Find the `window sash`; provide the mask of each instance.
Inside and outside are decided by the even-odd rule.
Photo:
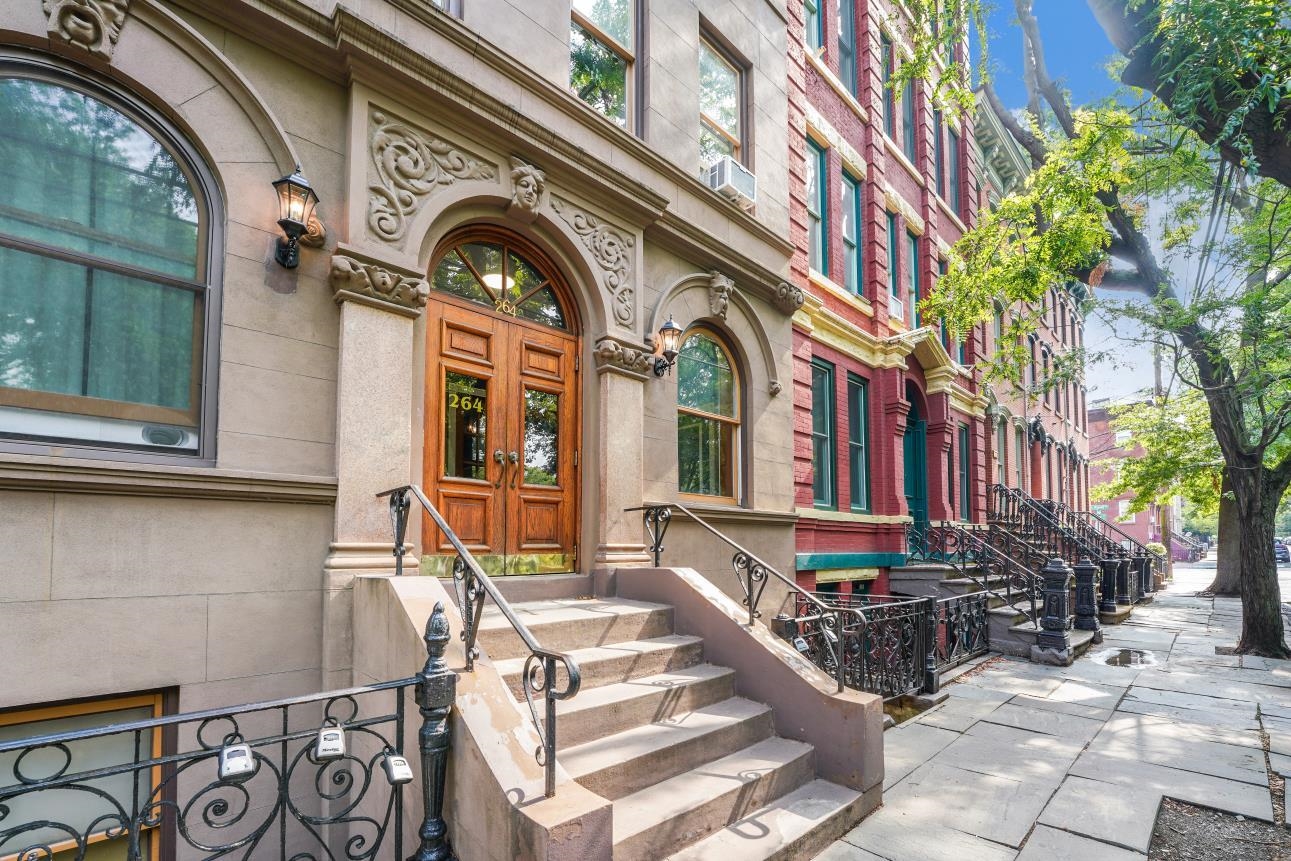
[[[959,447],[959,513],[961,520],[967,521],[971,520],[970,465],[969,461],[970,455],[969,451],[970,441],[969,428],[965,425],[958,425]]]
[[[812,431],[813,503],[818,507],[835,508],[837,504],[837,483],[835,475],[835,455],[834,374],[833,367],[820,360],[812,360]]]
[[[808,178],[807,199],[809,238],[809,266],[824,275],[828,275],[829,263],[825,238],[827,234],[827,208],[828,204],[827,187],[825,180],[827,165],[825,150],[808,140]]]
[[[934,153],[935,185],[936,193],[945,200],[946,196],[946,173],[943,112],[937,109],[934,113]]]
[[[871,510],[870,487],[868,397],[868,384],[862,378],[848,374],[848,436],[849,452],[850,506],[853,511],[867,512]]]
[[[819,50],[823,44],[823,21],[820,13],[819,0],[804,0],[805,32],[805,38],[808,46],[815,50]]]
[[[573,87],[574,56],[572,44],[570,59],[570,89],[573,94],[598,113],[625,129],[630,129],[634,123],[632,119],[635,108],[635,75],[634,52],[600,29],[590,19],[574,10],[571,14],[571,40],[575,31],[581,31],[581,37],[590,41],[618,59],[621,64],[623,81],[623,101],[620,111],[612,112],[582,97]],[[634,39],[636,30],[634,25],[633,29]]]
[[[740,161],[744,125],[743,70],[728,58],[724,52],[706,38],[700,38],[701,72],[705,56],[721,66],[728,73],[735,102],[734,109],[733,128],[728,127],[722,120],[705,106],[706,95],[705,88],[701,87],[700,108],[701,134],[706,128],[710,133],[727,142],[731,156]]]
[[[909,264],[907,272],[908,292],[911,308],[911,318],[913,327],[918,328],[920,324],[920,313],[918,307],[920,299],[919,250],[919,241],[917,235],[907,230],[907,244],[909,255]]]
[[[890,140],[895,137],[895,94],[891,86],[894,67],[894,51],[892,41],[884,34],[881,38],[882,82],[883,114],[884,132]]]
[[[860,244],[862,225],[862,188],[859,180],[844,171],[842,179],[842,207],[844,217],[842,235],[844,251],[844,285],[849,291],[860,295],[862,291]]]
[[[949,167],[949,203],[953,212],[962,216],[962,201],[960,171],[960,138],[959,133],[947,128]]]
[[[856,95],[858,90],[856,54],[856,37],[854,0],[838,0],[839,34],[839,77],[850,94]]]
[[[902,97],[903,119],[903,151],[908,160],[913,163],[917,157],[917,121],[915,87],[914,79],[910,79],[904,84]]]

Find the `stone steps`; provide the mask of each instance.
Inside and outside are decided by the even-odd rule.
[[[579,665],[581,676],[581,685],[584,690],[693,666],[702,661],[702,640],[696,637],[671,634],[646,640],[623,642],[578,649],[565,650]],[[517,697],[523,696],[521,681],[526,657],[516,657],[495,662],[495,666]],[[558,688],[565,685],[565,675],[562,666],[558,665]]]
[[[643,602],[588,599],[554,599],[512,605],[517,616],[545,648],[554,651],[567,651],[601,644],[653,639],[673,632],[673,611],[671,607]],[[482,614],[476,642],[495,660],[527,656],[528,650],[500,610],[490,600]]]

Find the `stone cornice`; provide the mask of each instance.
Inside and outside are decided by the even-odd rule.
[[[0,489],[158,497],[333,504],[336,496],[335,477],[286,475],[203,467],[184,467],[47,457],[6,454],[0,456]]]
[[[341,245],[331,260],[329,281],[336,303],[352,301],[401,315],[416,318],[426,305],[430,290],[428,282],[418,273],[386,263],[376,261]]]

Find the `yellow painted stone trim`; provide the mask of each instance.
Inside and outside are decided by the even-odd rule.
[[[878,578],[881,569],[874,567],[859,567],[855,568],[829,569],[816,571],[815,578],[817,583],[839,582],[843,581],[874,580]]]
[[[891,186],[885,182],[883,186],[886,208],[889,212],[893,212],[901,215],[912,232],[922,236],[926,229],[925,221],[919,214],[916,207],[907,201]]]
[[[842,82],[814,52],[807,50],[806,55],[808,62],[839,96],[851,110],[855,114],[860,118],[862,122],[868,124],[870,119],[868,110],[861,104]],[[814,122],[813,116],[819,116],[814,106],[808,103],[807,108],[808,122]],[[863,166],[865,161],[861,160],[857,163]]]
[[[853,293],[812,268],[809,272],[809,281],[813,286],[826,291],[853,307],[860,313],[866,316],[872,317],[874,312],[871,302],[864,297]]]
[[[803,507],[799,507],[795,509],[800,519],[812,519],[816,520],[865,524],[890,525],[898,525],[914,522],[910,515],[882,515],[845,511],[826,510]]]

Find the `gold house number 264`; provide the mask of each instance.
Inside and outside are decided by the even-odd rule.
[[[461,395],[451,392],[448,395],[448,407],[455,408],[465,411],[483,412],[484,406],[484,399],[481,397],[475,397],[468,395]]]

